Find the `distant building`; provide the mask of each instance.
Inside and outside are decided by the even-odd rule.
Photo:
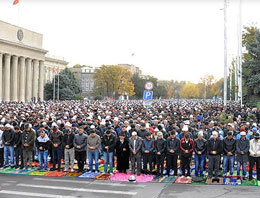
[[[67,67],[68,63],[69,62],[65,61],[63,57],[58,57],[53,55],[47,54],[45,56],[45,63],[44,61],[45,69],[45,83],[50,82],[51,82],[54,77],[54,71],[57,75],[57,73],[62,71]]]
[[[74,74],[75,78],[79,80],[81,89],[82,89],[82,96],[85,98],[91,99],[92,98],[92,94],[94,86],[94,77],[95,69],[97,68],[87,67],[83,67],[79,68],[72,68],[71,70]]]
[[[44,100],[44,87],[45,83],[52,80],[53,76],[53,70],[57,71],[58,66],[60,71],[66,67],[68,63],[62,59],[51,56],[47,54],[47,50],[43,49],[43,35],[39,33],[14,25],[8,23],[0,20],[0,101],[29,102],[31,101]]]
[[[142,72],[139,67],[136,66],[132,64],[118,64],[121,66],[127,68],[131,71],[132,75],[137,74],[140,76],[142,75]]]

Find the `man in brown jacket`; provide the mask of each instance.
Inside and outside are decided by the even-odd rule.
[[[36,137],[36,133],[35,132],[32,128],[30,124],[26,124],[25,126],[25,130],[23,131],[22,138],[22,139],[23,157],[25,169],[31,170],[32,166],[32,153],[34,149],[34,145]],[[27,162],[29,162],[29,167],[28,169]]]

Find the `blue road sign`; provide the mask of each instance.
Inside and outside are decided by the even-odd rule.
[[[144,91],[143,100],[152,100],[153,92],[154,91]]]

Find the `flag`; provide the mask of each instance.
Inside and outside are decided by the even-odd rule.
[[[15,5],[19,3],[19,0],[14,0],[13,5]]]
[[[53,69],[53,73],[55,73],[55,66]]]
[[[58,65],[57,73],[61,72],[59,71],[59,67]]]

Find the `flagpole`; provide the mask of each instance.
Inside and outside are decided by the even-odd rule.
[[[54,84],[53,91],[53,101],[55,101],[55,71],[54,73],[54,79],[53,79],[54,81],[53,86]]]
[[[59,100],[59,65],[58,67],[58,82],[57,95],[57,100]]]

